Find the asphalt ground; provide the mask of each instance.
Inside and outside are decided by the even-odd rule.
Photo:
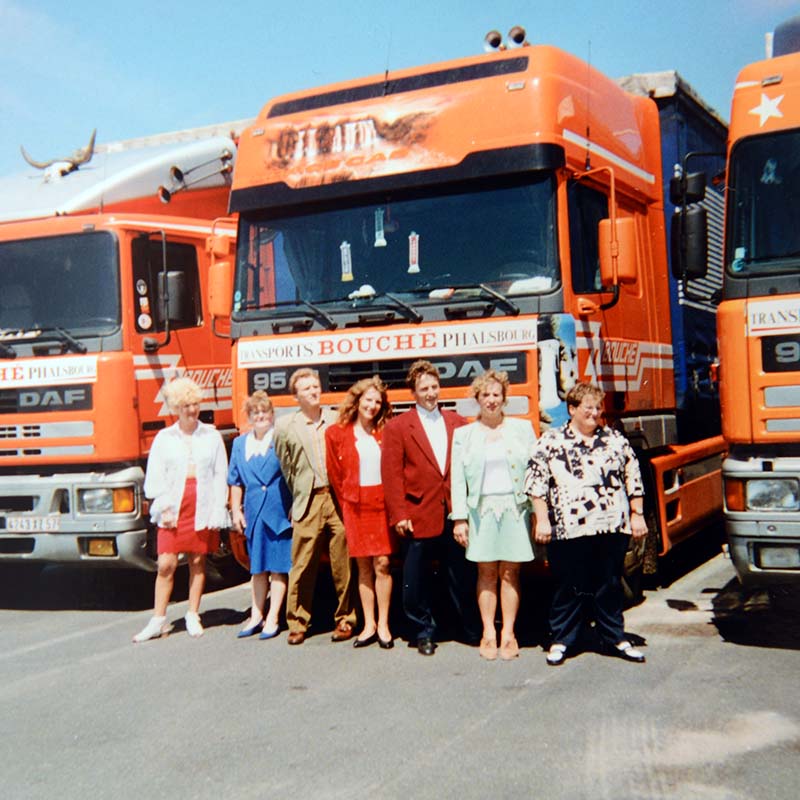
[[[547,602],[546,585],[525,583],[521,657],[512,662],[484,662],[473,647],[444,640],[433,657],[424,657],[400,639],[391,651],[331,642],[325,580],[320,585],[317,629],[301,647],[287,647],[285,632],[271,641],[236,640],[250,601],[248,585],[233,585],[210,592],[203,600],[204,637],[194,641],[183,630],[184,598],[170,606],[175,631],[164,639],[133,646],[129,638],[148,620],[152,576],[130,577],[124,591],[109,576],[70,577],[54,570],[29,580],[28,604],[3,581],[0,600],[0,755],[2,796],[10,798],[265,798],[293,794],[299,798],[509,798],[661,800],[795,800],[800,789],[800,697],[796,687],[800,664],[800,599],[795,591],[758,595],[739,592],[730,563],[720,556],[693,566],[667,586],[648,589],[644,602],[626,613],[626,631],[647,653],[647,665],[630,664],[595,651],[590,636],[585,650],[556,669],[545,665],[541,625]]]

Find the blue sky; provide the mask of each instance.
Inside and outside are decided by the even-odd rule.
[[[494,27],[504,33],[516,23],[527,28],[529,42],[552,44],[585,58],[611,77],[674,68],[727,120],[733,82],[740,67],[764,56],[764,33],[800,10],[800,3],[787,0],[503,0],[436,0],[409,2],[382,0],[301,0],[279,3],[269,0],[228,2],[141,0],[134,2],[82,0],[0,0],[0,28],[3,32],[0,66],[0,176],[28,171],[18,151],[21,144],[37,161],[64,156],[85,145],[93,128],[97,128],[99,143],[253,117],[273,95],[347,79],[481,52],[483,35]]]

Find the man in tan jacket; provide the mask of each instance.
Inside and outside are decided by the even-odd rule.
[[[353,634],[356,617],[353,602],[350,562],[342,520],[330,492],[326,466],[324,430],[335,420],[335,413],[322,409],[320,402],[321,390],[318,372],[307,367],[294,371],[288,385],[300,406],[296,412],[279,418],[275,427],[275,450],[281,464],[281,469],[293,496],[292,518],[293,522],[292,563],[288,584],[286,617],[289,630],[288,643],[294,645],[303,644],[311,621],[312,605],[320,557],[325,547],[329,552],[332,576],[338,600],[335,616],[336,625],[332,637],[333,641],[348,640]]]

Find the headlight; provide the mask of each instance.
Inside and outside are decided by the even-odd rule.
[[[133,486],[116,488],[78,489],[78,508],[81,513],[129,513],[135,510],[135,495]]]
[[[746,483],[746,505],[749,510],[767,511],[771,510],[780,511],[790,511],[800,509],[800,482],[795,479],[771,478],[749,479]]]

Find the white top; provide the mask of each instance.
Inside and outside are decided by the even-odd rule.
[[[446,471],[448,442],[447,444],[447,431],[443,416],[438,407],[431,412],[416,403],[416,409],[425,432],[430,443],[441,472],[443,476]]]
[[[493,440],[487,440],[485,447],[485,456],[484,471],[481,489],[481,495],[514,494],[514,488],[511,477],[506,450],[506,446],[502,438],[497,438]]]
[[[359,459],[359,486],[374,486],[381,484],[381,452],[379,444],[374,437],[366,432],[358,423],[353,426],[355,437],[355,444]]]
[[[227,492],[227,457],[221,435],[213,426],[200,422],[191,437],[184,436],[177,423],[158,432],[153,442],[148,458],[144,486],[145,496],[151,499],[150,507],[151,521],[159,526],[164,511],[169,510],[177,514],[180,508],[190,459],[194,461],[197,486],[197,496],[195,520],[195,530],[202,530],[206,528],[217,529],[225,527],[227,520],[226,510]],[[191,439],[191,450],[183,443],[186,438]]]
[[[259,441],[253,432],[249,432],[245,439],[245,460],[248,461],[255,456],[265,456],[268,452],[273,440],[274,429],[271,427]]]

